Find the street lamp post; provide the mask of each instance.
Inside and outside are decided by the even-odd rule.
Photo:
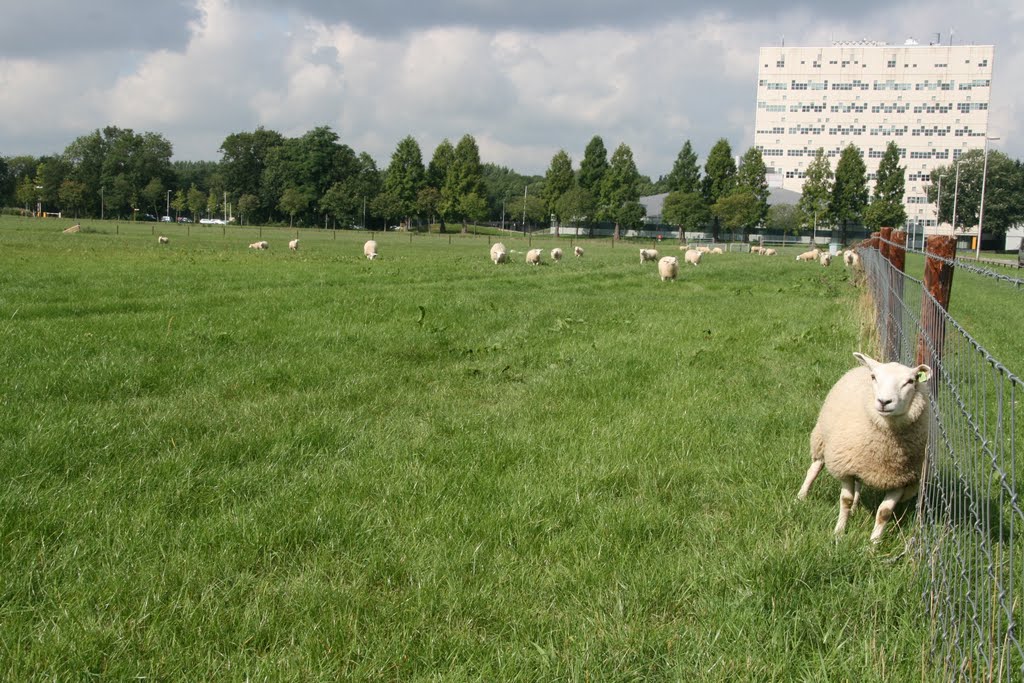
[[[984,211],[985,194],[987,170],[988,152],[988,141],[998,141],[1000,137],[995,137],[985,136],[983,172],[981,194],[979,210],[979,217],[976,250],[976,259],[980,257]]]
[[[938,175],[936,209],[936,232],[938,232],[938,227],[941,223],[941,201],[942,179],[948,176],[946,175],[948,174]],[[921,237],[922,241],[922,249],[924,244],[923,229]]]
[[[172,190],[167,190],[166,193],[166,203],[165,214],[168,218],[170,216],[169,209],[169,199],[171,191]]]
[[[951,225],[951,235],[955,236],[956,225],[956,218],[959,178],[959,169],[960,161],[958,157],[956,165],[954,195]]]

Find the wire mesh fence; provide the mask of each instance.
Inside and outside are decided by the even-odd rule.
[[[931,238],[924,251],[905,250],[905,234],[884,232],[860,248],[866,282],[875,304],[875,323],[883,357],[908,364],[927,363],[933,368],[931,428],[918,505],[919,531],[915,548],[921,569],[923,599],[932,626],[930,649],[933,670],[941,680],[1024,681],[1024,648],[1018,628],[1024,591],[1024,512],[1018,492],[1024,472],[1016,468],[1016,456],[1024,441],[1024,382],[1009,368],[1021,359],[997,359],[948,312],[953,271],[984,279],[989,287],[1010,289],[1018,307],[1024,294],[1020,279],[954,258],[955,245],[950,238]],[[921,280],[907,273],[904,260],[908,252],[924,259],[924,275]]]

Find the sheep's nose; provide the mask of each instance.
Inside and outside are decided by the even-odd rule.
[[[879,408],[884,409],[894,401],[891,399],[884,399],[880,398],[876,400],[878,400]]]

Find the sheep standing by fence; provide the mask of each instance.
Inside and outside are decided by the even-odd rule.
[[[897,504],[914,497],[918,493],[920,473],[928,438],[928,399],[924,388],[931,375],[931,368],[926,365],[910,367],[897,363],[881,363],[861,353],[854,353],[861,366],[844,373],[827,395],[810,438],[812,461],[797,497],[804,500],[823,466],[841,482],[840,513],[834,532],[838,535],[844,531],[848,518],[858,502],[862,483],[885,492],[885,496],[877,511],[875,525],[870,538],[877,543]]]

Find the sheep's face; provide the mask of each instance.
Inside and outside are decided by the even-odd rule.
[[[870,370],[874,395],[873,409],[880,415],[887,418],[901,417],[908,412],[917,393],[918,385],[925,383],[931,378],[931,368],[924,364],[912,368],[896,362],[881,363],[863,354],[855,353],[854,356],[866,367]]]

